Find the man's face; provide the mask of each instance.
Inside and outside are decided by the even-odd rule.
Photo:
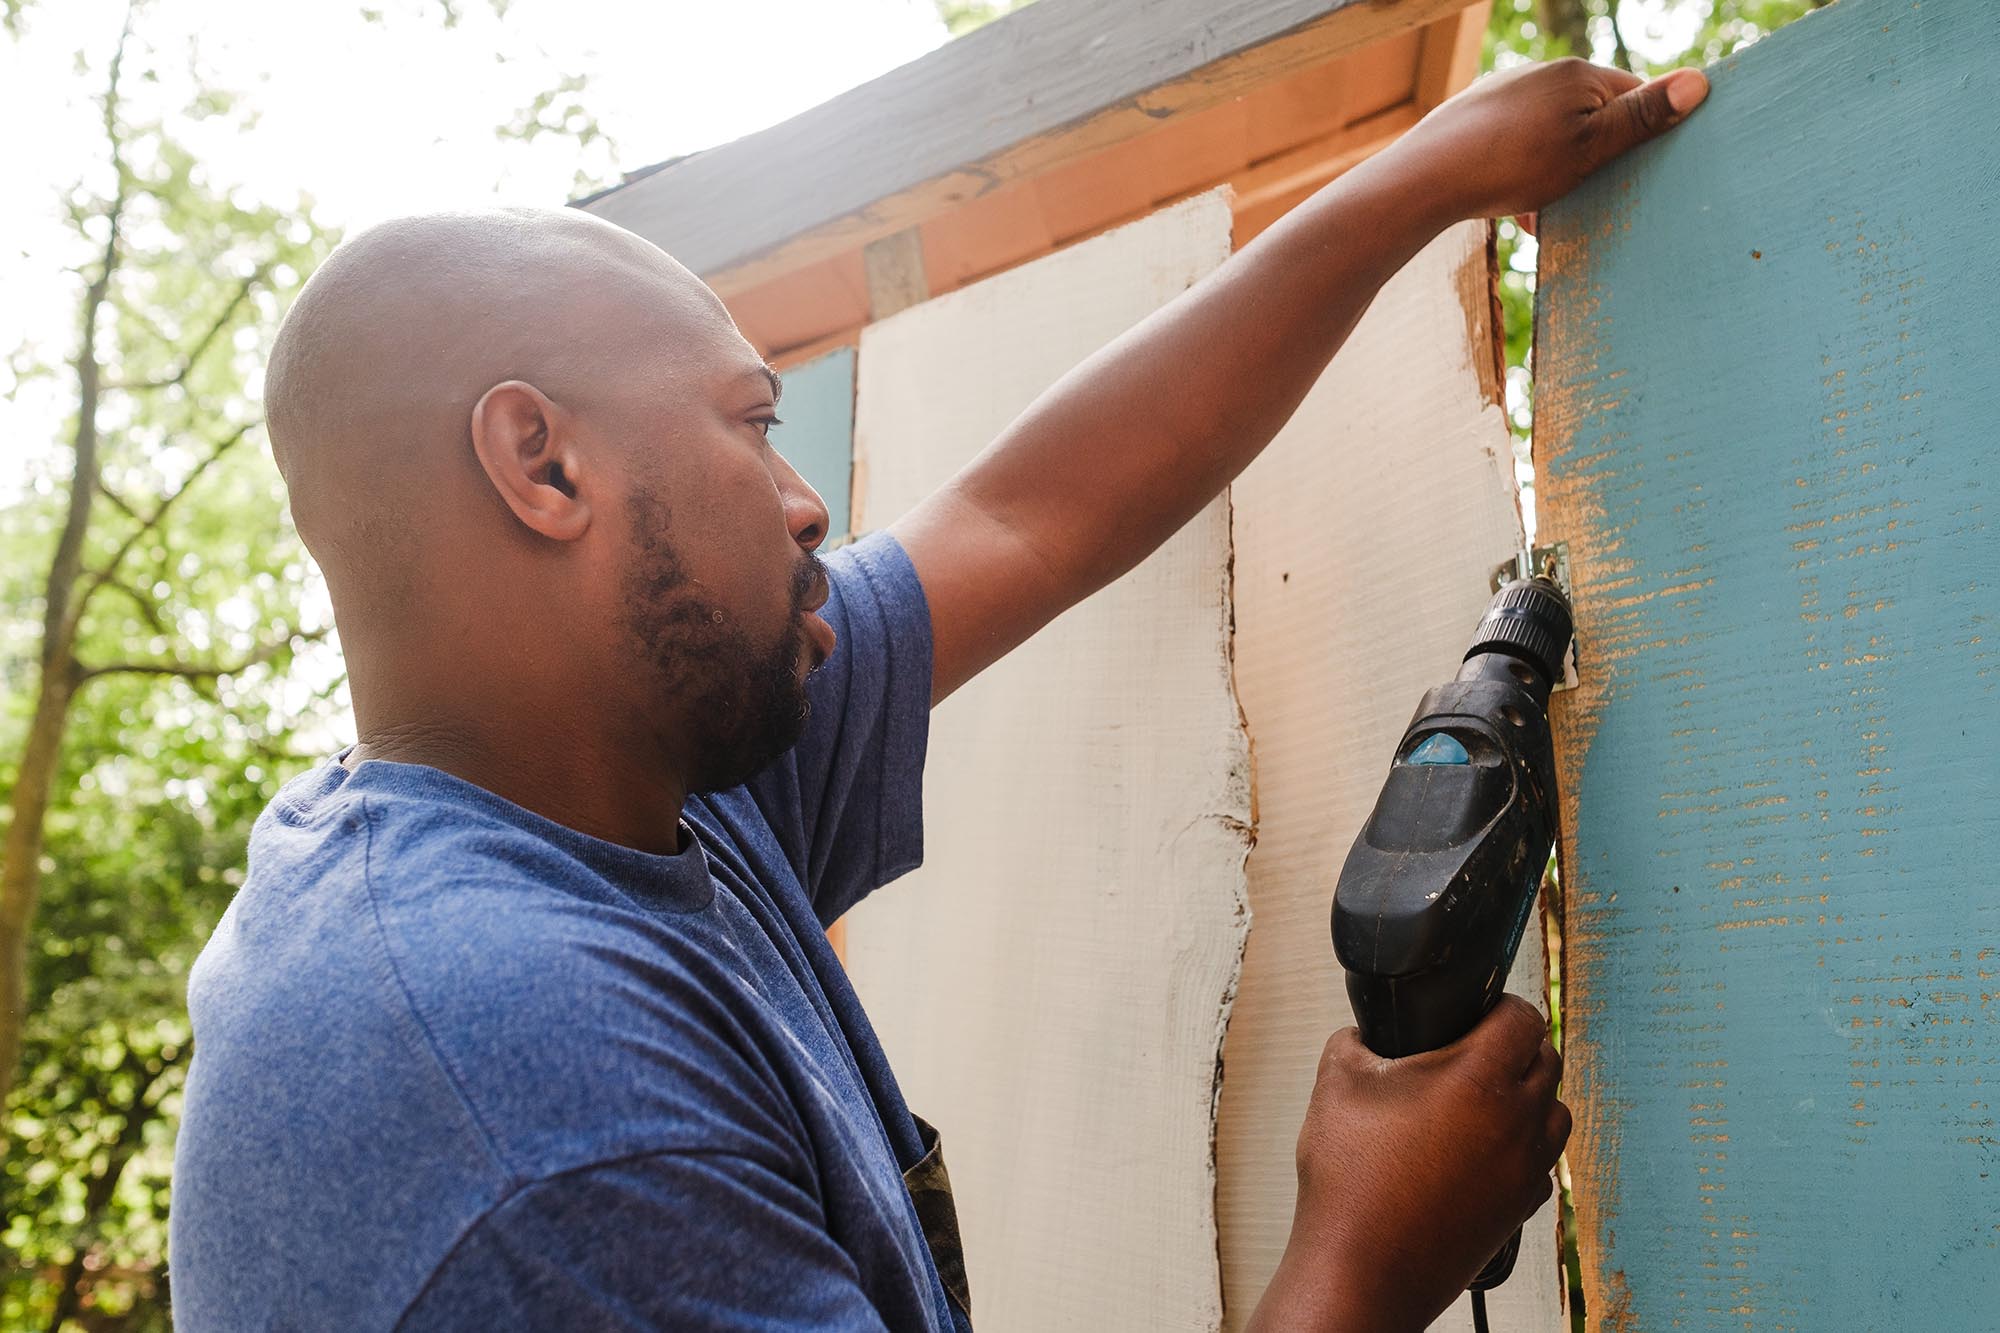
[[[813,612],[826,597],[825,568],[811,552],[826,535],[827,515],[821,500],[766,441],[776,408],[776,388],[757,355],[726,322],[698,347],[681,346],[668,406],[635,421],[634,466],[623,515],[606,516],[628,525],[620,592],[625,642],[642,695],[657,704],[644,710],[673,733],[662,738],[683,758],[689,792],[733,787],[762,769],[798,741],[808,712],[804,680],[834,649],[832,631]]]
[[[720,790],[744,782],[797,742],[809,713],[804,678],[825,659],[809,625],[809,608],[824,597],[824,567],[815,556],[802,554],[783,593],[784,617],[761,636],[752,632],[693,578],[670,535],[673,525],[667,507],[659,496],[635,495],[630,509],[635,539],[634,558],[625,584],[626,622],[641,673],[650,673],[660,701],[684,728],[681,746],[693,767],[687,775],[688,792]]]

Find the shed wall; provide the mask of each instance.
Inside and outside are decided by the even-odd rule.
[[[2000,1189],[1992,1092],[2000,1070],[2000,910],[1991,855],[2000,835],[2000,541],[1993,519],[1992,466],[2000,397],[1991,296],[2000,281],[2000,28],[1987,4],[1844,0],[1721,64],[1709,100],[1688,123],[1544,215],[1540,401],[1544,530],[1570,544],[1582,653],[1582,687],[1558,709],[1560,760],[1569,783],[1567,1004],[1577,1135],[1573,1150],[1589,1310],[1609,1328],[1992,1328],[2000,1301]]]

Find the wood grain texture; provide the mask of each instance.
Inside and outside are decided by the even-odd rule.
[[[1328,933],[1332,890],[1349,847],[1375,801],[1397,742],[1424,690],[1452,676],[1489,597],[1487,575],[1522,545],[1508,429],[1491,389],[1492,340],[1485,227],[1471,224],[1440,237],[1388,285],[1290,424],[1232,489],[1235,556],[1236,680],[1253,747],[1259,834],[1248,864],[1253,923],[1225,1051],[1218,1143],[1221,1248],[1229,1325],[1241,1328],[1270,1276],[1288,1236],[1294,1192],[1293,1152],[1321,1048],[1332,1031],[1353,1021]],[[1495,1327],[1511,1333],[1554,1333],[1563,1325],[1552,1208],[1530,1224],[1517,1272],[1490,1302]],[[1530,937],[1509,986],[1539,1001],[1545,998],[1542,952]],[[1463,1300],[1438,1327],[1470,1328]]]
[[[925,268],[924,246],[919,230],[911,227],[871,242],[864,247],[863,256],[869,295],[869,319],[880,320],[927,299],[930,294]]]
[[[1569,1075],[1579,1113],[1573,1153],[1589,1311],[1605,1329],[1969,1329],[1994,1327],[2000,1303],[2000,1143],[1992,1103],[2000,1065],[2000,910],[1992,865],[2000,834],[2000,543],[1990,505],[2000,378],[1993,296],[2000,274],[2000,25],[1986,3],[1842,0],[1718,67],[1709,101],[1686,125],[1543,214],[1539,416],[1544,532],[1572,548],[1583,682],[1558,711],[1560,758],[1573,802],[1567,829]]]
[[[723,147],[693,155],[583,203],[585,207],[660,244],[727,296],[790,267],[861,245],[1020,178],[1154,130],[1167,119],[1228,101],[1283,73],[1334,57],[1463,9],[1471,0],[1240,0],[1220,7],[1208,0],[1044,0],[800,115]]]
[[[957,1194],[977,1319],[982,1330],[1207,1330],[1220,1322],[1211,1141],[1218,1056],[1246,930],[1243,874],[1250,815],[1246,744],[1228,676],[1228,511],[1214,503],[1135,571],[1069,612],[934,713],[926,778],[927,865],[849,915],[846,961],[914,1108],[939,1126]],[[955,472],[1060,374],[1218,265],[1229,253],[1230,211],[1212,194],[870,326],[861,342],[857,429],[865,523],[883,526]]]

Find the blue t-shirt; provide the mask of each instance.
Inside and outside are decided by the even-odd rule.
[[[170,1258],[175,1319],[181,1329],[958,1329],[902,1176],[924,1154],[918,1130],[823,928],[875,887],[919,864],[921,779],[931,684],[930,618],[913,568],[893,540],[877,536],[829,556],[837,652],[810,681],[811,719],[799,746],[746,786],[687,802],[691,843],[676,856],[650,855],[587,837],[432,768],[383,762],[322,766],[290,783],[256,824],[246,882],[195,966],[188,993],[196,1040],[176,1158]]]

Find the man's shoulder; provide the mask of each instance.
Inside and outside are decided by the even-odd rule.
[[[743,985],[730,966],[728,944],[705,914],[663,888],[660,901],[529,830],[465,804],[375,783],[312,802],[274,806],[253,842],[251,875],[199,963],[189,994],[198,1042],[238,1097],[302,1065],[335,1088],[345,1110],[364,1119],[427,1105],[435,1117],[465,1120],[491,1147],[506,1174],[528,1176],[631,1146],[590,1142],[590,1127],[614,1122],[618,1103],[652,1127],[645,1148],[667,1147],[658,1132],[690,1098],[689,1066],[702,1065],[704,1085],[744,1065],[725,1050]],[[603,1077],[612,1062],[623,1063],[624,1077]]]
[[[686,909],[703,903],[709,887],[699,875],[648,886],[625,865],[611,865],[579,848],[616,850],[544,820],[460,779],[415,765],[370,762],[352,775],[332,764],[289,783],[258,820],[249,848],[249,874],[231,911],[260,946],[269,935],[333,933],[346,940],[372,921],[377,934],[401,937],[439,932],[455,935],[521,935],[525,942],[549,938],[547,916],[605,921],[575,907]]]
[[[245,883],[204,949],[189,991],[198,1025],[205,1001],[226,998],[294,1013],[311,999],[396,988],[398,953],[452,963],[448,939],[474,934],[490,942],[496,932],[537,939],[536,918],[559,907],[564,891],[589,880],[561,851],[462,805],[416,792],[366,790],[323,768],[289,783],[260,817],[251,838]]]
[[[187,995],[196,1042],[176,1152],[173,1220],[177,1306],[186,1301],[190,1319],[249,1325],[290,1303],[308,1311],[324,1291],[340,1291],[360,1323],[387,1327],[465,1227],[510,1188],[513,1172],[436,1053],[421,1016],[408,1000],[371,886],[381,862],[367,801],[338,789],[339,775],[322,768],[293,781],[257,822],[245,885],[201,953]],[[302,1247],[317,1251],[310,1266],[298,1260]]]
[[[205,950],[189,990],[197,1043],[177,1157],[176,1242],[210,1281],[226,1267],[264,1272],[282,1288],[299,1269],[292,1243],[343,1236],[334,1289],[353,1292],[376,1280],[406,1300],[472,1221],[530,1182],[647,1153],[694,1151],[796,1155],[782,1090],[741,1035],[746,1003],[699,911],[651,910],[562,847],[470,806],[361,785],[337,792],[338,775],[324,775],[307,799],[277,803],[259,823],[248,881]]]

